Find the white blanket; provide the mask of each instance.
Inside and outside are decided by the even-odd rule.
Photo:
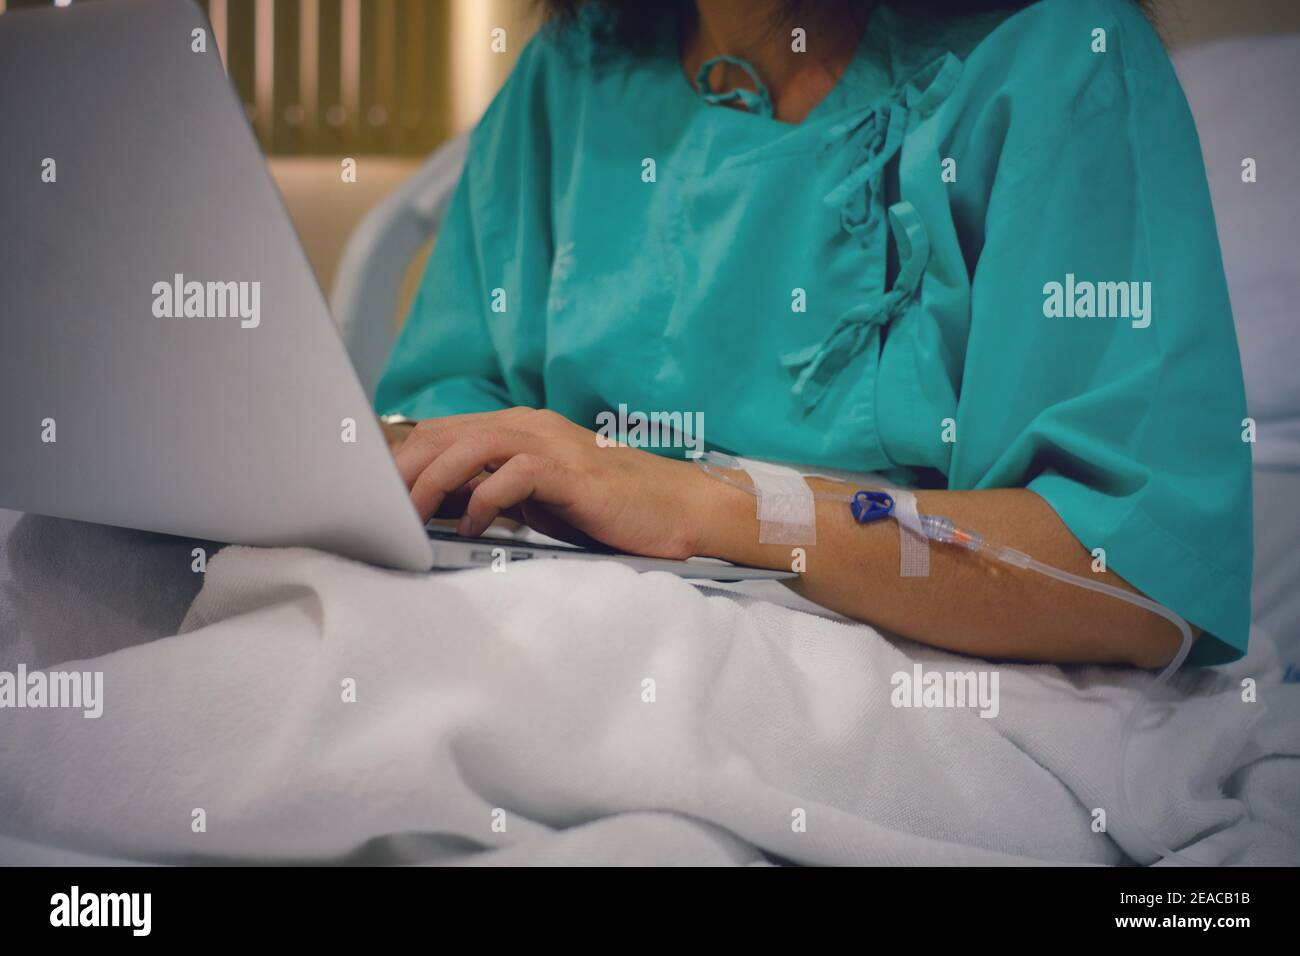
[[[1152,859],[1117,805],[1115,759],[1119,726],[1150,676],[1113,668],[985,665],[755,598],[605,563],[533,562],[492,570],[426,575],[385,572],[312,551],[229,548],[215,556],[180,634],[57,668],[104,672],[104,715],[96,721],[71,710],[0,710],[0,862],[321,862],[989,864],[1035,861],[1113,863]],[[1230,669],[1181,674],[1177,706],[1153,706],[1130,748],[1131,796],[1145,830],[1202,863],[1300,863],[1300,685],[1281,683],[1271,641],[1257,633],[1250,658]],[[999,714],[891,706],[891,678],[919,663],[926,669],[997,671]],[[1259,701],[1243,702],[1240,680],[1255,678]]]

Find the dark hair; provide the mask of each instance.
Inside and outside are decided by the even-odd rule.
[[[547,22],[562,26],[574,24],[586,9],[593,8],[602,15],[602,32],[620,44],[634,48],[646,48],[663,36],[665,29],[680,34],[694,26],[695,0],[534,0]],[[876,6],[884,4],[909,14],[937,18],[1015,10],[1029,6],[1038,0],[783,0],[774,27],[814,12],[830,21],[842,19],[863,21]],[[1149,0],[1134,0],[1149,15]]]

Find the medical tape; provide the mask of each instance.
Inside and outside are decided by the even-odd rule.
[[[757,500],[757,516],[759,523],[759,544],[816,545],[815,502],[813,492],[800,473],[789,467],[739,458],[740,467],[747,473],[753,484]]]
[[[919,517],[916,496],[907,490],[887,486],[887,490],[894,500],[893,516],[896,520],[900,530],[900,577],[928,577],[930,568],[928,538],[922,529]]]

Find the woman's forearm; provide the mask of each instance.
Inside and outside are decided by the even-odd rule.
[[[421,518],[459,515],[461,534],[477,535],[503,514],[517,517],[544,532],[572,540],[594,540],[623,551],[668,559],[707,555],[758,566],[792,569],[792,547],[760,544],[754,496],[711,477],[695,465],[630,447],[601,444],[596,434],[552,411],[517,408],[427,420],[410,430],[396,451],[396,461]],[[1171,659],[1181,643],[1179,631],[1165,619],[1121,600],[998,563],[968,551],[932,543],[929,577],[908,579],[899,575],[899,529],[893,520],[856,525],[845,502],[824,501],[817,504],[817,544],[805,547],[796,590],[816,603],[900,635],[958,652],[993,658],[1122,663],[1156,667]],[[959,525],[1073,575],[1092,576],[1091,558],[1044,500],[1025,488],[964,492],[919,492],[920,511],[946,516]],[[844,485],[810,478],[812,487],[844,493]],[[1105,572],[1102,581],[1132,591],[1112,572]]]
[[[1117,599],[1078,588],[953,547],[931,544],[929,577],[899,576],[899,528],[893,520],[857,525],[844,503],[823,501],[817,503],[817,544],[806,546],[804,573],[790,585],[801,595],[825,607],[923,643],[982,657],[1053,661],[1116,662],[1152,667],[1168,662],[1180,646],[1180,634],[1168,621]],[[1066,571],[1085,576],[1092,575],[1092,559],[1044,500],[1027,488],[978,491],[922,491],[917,494],[920,511],[947,516],[960,525]],[[710,478],[698,472],[689,478],[696,506],[696,553],[769,568],[791,568],[792,545],[760,545],[754,496]],[[1098,575],[1103,582],[1134,591],[1112,571]],[[810,478],[813,488],[843,493],[844,486]]]

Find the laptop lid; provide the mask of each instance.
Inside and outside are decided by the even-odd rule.
[[[189,0],[116,0],[6,13],[0,19],[0,411],[0,507],[243,544],[313,546],[382,565],[427,570],[432,552],[223,67],[205,17]],[[195,52],[194,30],[207,30],[204,52]]]

